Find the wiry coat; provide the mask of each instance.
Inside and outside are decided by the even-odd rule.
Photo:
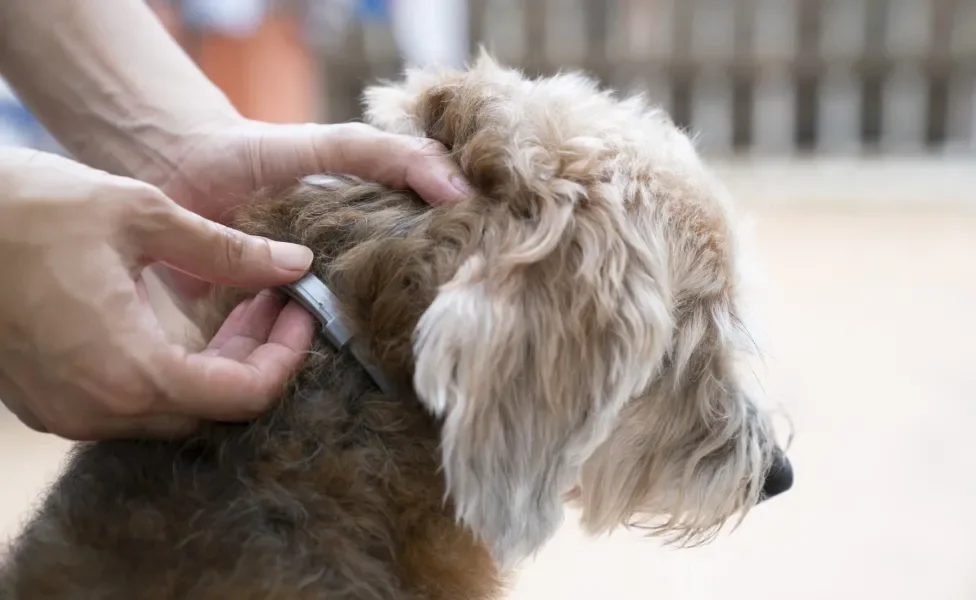
[[[323,599],[494,598],[498,588],[498,572],[486,548],[455,522],[438,471],[438,424],[413,397],[385,398],[355,361],[320,340],[277,407],[252,424],[211,424],[189,442],[115,441],[80,445],[40,511],[21,536],[0,576],[0,595],[4,600],[53,599]],[[254,207],[242,227],[253,233],[306,243],[318,251],[313,270],[332,284],[344,299],[362,302],[370,292],[367,272],[344,273],[333,265],[338,251],[388,239],[392,230],[426,211],[418,199],[365,184],[344,187],[344,194],[308,185],[272,197]],[[407,326],[418,317],[431,276],[425,257],[407,253],[399,255],[420,267],[413,279],[406,273],[401,290],[359,305],[374,307],[367,317]],[[407,368],[383,362],[387,372],[403,381]],[[391,255],[374,266],[378,270],[399,268]],[[238,295],[231,293],[222,303],[234,303]]]
[[[382,397],[355,361],[319,343],[278,406],[251,425],[211,424],[190,442],[107,442],[83,446],[13,550],[0,578],[0,590],[13,600],[88,598],[376,598],[485,599],[499,596],[506,567],[540,548],[560,526],[567,497],[580,504],[586,529],[595,533],[638,522],[682,541],[706,540],[732,515],[749,510],[760,498],[769,468],[780,460],[765,413],[734,368],[739,354],[751,350],[740,312],[738,244],[727,199],[696,157],[689,140],[659,111],[647,108],[639,98],[620,101],[574,73],[532,82],[482,57],[468,72],[413,72],[402,82],[367,92],[367,121],[388,131],[427,136],[447,145],[478,193],[457,206],[431,208],[409,194],[339,176],[270,192],[243,212],[238,226],[249,233],[306,244],[317,253],[313,269],[342,300],[345,316],[387,376],[406,391],[398,397]],[[238,298],[225,290],[221,307]]]

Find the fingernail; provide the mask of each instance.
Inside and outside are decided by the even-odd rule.
[[[299,245],[274,241],[270,241],[271,260],[278,267],[282,269],[294,271],[305,271],[310,267],[313,257],[313,253],[309,248]]]

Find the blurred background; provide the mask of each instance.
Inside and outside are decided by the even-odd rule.
[[[766,281],[755,311],[764,316],[765,388],[791,412],[796,435],[791,451],[797,478],[793,491],[754,510],[740,528],[703,549],[674,550],[626,532],[586,541],[570,519],[555,541],[522,569],[509,597],[574,599],[737,600],[807,599],[976,600],[976,413],[976,0],[151,0],[174,36],[247,117],[274,121],[342,121],[359,118],[359,94],[365,84],[396,75],[406,64],[461,64],[482,44],[503,62],[536,75],[581,68],[620,91],[643,90],[687,127],[751,220]],[[68,444],[29,432],[5,415],[0,430],[0,540],[15,533],[43,488],[57,472]],[[8,90],[0,86],[0,143],[57,148]]]

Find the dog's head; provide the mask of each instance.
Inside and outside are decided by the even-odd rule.
[[[483,56],[466,72],[411,71],[402,82],[374,87],[366,91],[366,121],[386,131],[431,137],[449,148],[476,191],[473,198],[454,207],[426,208],[396,200],[375,201],[369,218],[346,217],[323,243],[349,246],[330,252],[332,282],[388,367],[397,348],[406,348],[413,385],[422,403],[443,420],[441,447],[447,491],[461,521],[490,545],[502,565],[532,553],[554,534],[568,497],[581,504],[583,523],[594,533],[637,522],[686,542],[707,539],[734,514],[742,514],[764,497],[790,486],[789,464],[775,444],[766,411],[748,390],[737,364],[751,343],[739,316],[739,250],[725,193],[703,168],[689,139],[666,116],[637,98],[619,100],[576,73],[531,81]],[[339,220],[325,208],[314,218]],[[347,194],[344,207],[358,202]]]

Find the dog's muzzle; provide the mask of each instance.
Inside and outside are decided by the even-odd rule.
[[[782,452],[777,452],[770,468],[766,475],[760,497],[760,502],[764,501],[788,491],[792,487],[794,478],[792,465],[789,459]]]

